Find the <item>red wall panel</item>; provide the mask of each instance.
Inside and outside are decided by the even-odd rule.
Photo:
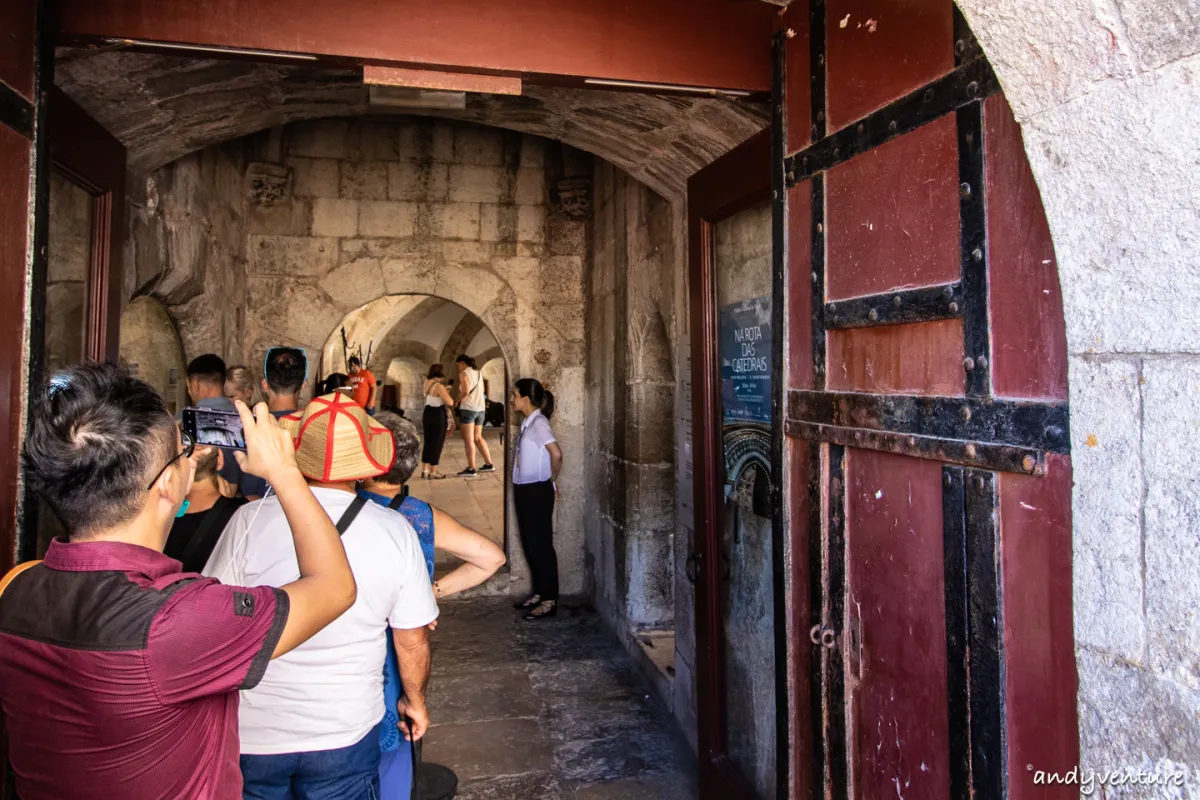
[[[949,800],[949,751],[941,471],[941,463],[865,450],[848,450],[846,472],[846,543],[849,574],[848,619],[860,618],[861,655],[848,646],[846,688],[851,701],[853,798],[911,797],[926,800]],[[853,666],[861,660],[861,678]]]
[[[806,181],[788,190],[788,214],[787,285],[785,294],[787,299],[788,371],[789,389],[813,388],[812,329],[812,182]]]
[[[1004,644],[1006,652],[1006,680],[1010,794],[1011,800],[1078,797],[1077,786],[1035,786],[1027,766],[1064,775],[1079,763],[1079,747],[1076,706],[1077,684],[1073,628],[1071,495],[1072,469],[1069,456],[1050,455],[1044,476],[999,475],[999,513],[1002,551]]]
[[[793,687],[794,706],[790,719],[790,770],[795,788],[791,796],[803,800],[812,800],[815,795],[815,779],[812,772],[813,754],[812,698],[810,685],[813,651],[809,644],[808,633],[812,617],[810,576],[812,566],[809,556],[812,536],[820,537],[820,531],[813,532],[810,528],[810,508],[808,487],[810,476],[810,448],[820,448],[821,444],[788,437],[784,444],[784,457],[789,465],[789,501],[787,527],[791,551],[790,571],[792,584],[791,595],[792,625],[789,635],[794,655],[789,681]]]
[[[826,281],[828,301],[957,280],[961,275],[958,180],[957,129],[953,114],[940,119],[830,170],[826,181],[828,236]]]
[[[997,93],[984,102],[984,139],[987,197],[988,269],[989,307],[992,330],[992,389],[997,396],[1037,399],[1067,400],[1067,350],[1063,304],[1052,240],[1040,195],[1025,153],[1020,129],[1004,96]]]
[[[789,5],[782,18],[781,27],[794,33],[786,42],[786,81],[787,103],[786,113],[788,137],[785,154],[790,155],[808,146],[812,140],[811,78],[809,2],[797,0]]]
[[[35,15],[36,3],[32,0],[6,0],[0,4],[0,80],[28,100],[33,101],[34,81]]]
[[[295,52],[464,70],[616,79],[759,91],[770,91],[770,41],[778,8],[762,3],[731,3],[726,0],[639,0],[635,2],[565,2],[561,0],[360,0],[338,3],[297,0],[61,0],[56,7],[64,37],[118,37]]]
[[[831,331],[827,333],[828,351],[827,385],[830,390],[956,396],[965,394],[963,366],[962,326],[960,320],[944,320],[928,323]]]
[[[830,0],[826,10],[829,128],[830,133],[857,120],[949,72],[954,69],[952,3],[947,0]]]

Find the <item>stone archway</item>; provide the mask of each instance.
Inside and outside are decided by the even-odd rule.
[[[484,353],[496,356],[487,363],[499,371],[501,395],[507,365],[502,339],[515,346],[511,331],[495,331],[464,306],[445,298],[419,294],[383,295],[347,313],[320,348],[326,373],[344,369],[343,332],[351,354],[359,354],[383,386],[384,403],[391,402],[421,430],[425,404],[424,383],[430,365],[443,364],[447,383],[455,380],[454,354],[467,353],[484,365]],[[506,549],[510,563],[508,571],[490,582],[486,591],[507,592],[511,581],[523,580],[528,572],[515,536],[508,536],[516,521],[506,511],[508,419],[498,429],[493,426],[483,431],[497,472],[467,482],[454,476],[467,463],[461,458],[464,444],[457,433],[448,436],[441,454],[440,469],[450,479],[439,481],[409,481],[411,495],[429,502]],[[440,550],[437,557],[439,565],[453,560]],[[457,398],[457,390],[450,388],[451,396]]]
[[[419,419],[424,401],[420,391],[430,365],[441,364],[447,380],[455,377],[454,360],[462,353],[475,357],[480,368],[489,360],[499,365],[499,400],[503,399],[506,358],[504,348],[484,321],[463,306],[440,297],[415,295],[385,295],[351,311],[328,337],[321,352],[324,375],[346,369],[342,335],[344,330],[351,354],[360,353],[368,366],[381,381],[397,386],[397,404],[412,419]]]

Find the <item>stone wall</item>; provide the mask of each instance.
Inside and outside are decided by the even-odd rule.
[[[50,182],[50,214],[48,236],[45,341],[45,367],[47,374],[81,362],[84,355],[86,329],[87,281],[91,262],[92,198],[87,191],[71,182],[57,171],[52,171]]]
[[[172,415],[187,405],[187,396],[184,351],[170,314],[163,304],[151,297],[141,296],[129,302],[121,316],[119,351],[121,365],[141,379],[153,385],[165,399]]]
[[[229,364],[244,363],[246,284],[246,229],[244,179],[246,161],[244,141],[235,141],[188,155],[148,176],[140,176],[130,181],[129,234],[125,250],[125,298],[149,294],[167,305],[178,329],[187,360],[210,351],[224,356]]]
[[[640,630],[674,628],[682,651],[676,658],[676,675],[687,674],[671,682],[667,700],[693,738],[695,694],[690,679],[694,645],[690,585],[684,597],[677,596],[676,563],[681,558],[676,545],[676,458],[679,319],[686,316],[686,296],[678,285],[684,270],[682,205],[668,202],[612,165],[596,163],[594,248],[588,295],[587,418],[598,423],[587,430],[587,481],[586,538],[588,583],[597,608],[630,649],[638,648],[633,636]]]
[[[1063,293],[1068,342],[1074,486],[1073,507],[1075,630],[1079,679],[1078,696],[1083,770],[1188,768],[1193,789],[1200,777],[1200,565],[1200,460],[1191,440],[1200,426],[1200,319],[1191,301],[1200,298],[1200,186],[1194,177],[1200,157],[1200,7],[1192,0],[1041,3],[1022,0],[960,0],[960,5],[995,68],[1019,122],[1052,231]]]
[[[321,371],[323,355],[343,322],[380,298],[393,305],[408,295],[426,295],[459,305],[494,334],[513,377],[536,376],[554,391],[559,402],[553,424],[565,455],[556,520],[563,592],[578,593],[583,590],[584,276],[588,222],[556,202],[561,179],[581,177],[590,182],[592,157],[537,137],[460,123],[395,117],[387,119],[330,119],[277,128],[189,156],[158,171],[145,184],[145,197],[135,200],[130,241],[130,294],[149,294],[163,300],[176,320],[188,359],[211,349],[231,363],[261,364],[267,346],[283,344],[306,348],[315,375]],[[509,537],[510,574],[515,592],[528,574],[515,534]],[[456,327],[440,349],[469,345],[481,331],[478,323]],[[371,362],[379,377],[385,378],[390,363]]]

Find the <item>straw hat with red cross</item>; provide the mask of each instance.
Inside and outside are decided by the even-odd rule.
[[[302,411],[284,416],[279,421],[292,435],[295,443],[297,463],[302,474],[310,479],[327,483],[359,480],[383,474],[391,468],[395,458],[395,442],[389,429],[377,423],[346,393],[336,392],[313,399]]]

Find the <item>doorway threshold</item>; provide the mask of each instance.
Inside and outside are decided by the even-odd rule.
[[[649,680],[660,700],[667,709],[673,713],[673,685],[675,674],[675,632],[673,628],[667,629],[635,630],[629,632],[635,646],[630,648],[632,656],[642,672]]]

